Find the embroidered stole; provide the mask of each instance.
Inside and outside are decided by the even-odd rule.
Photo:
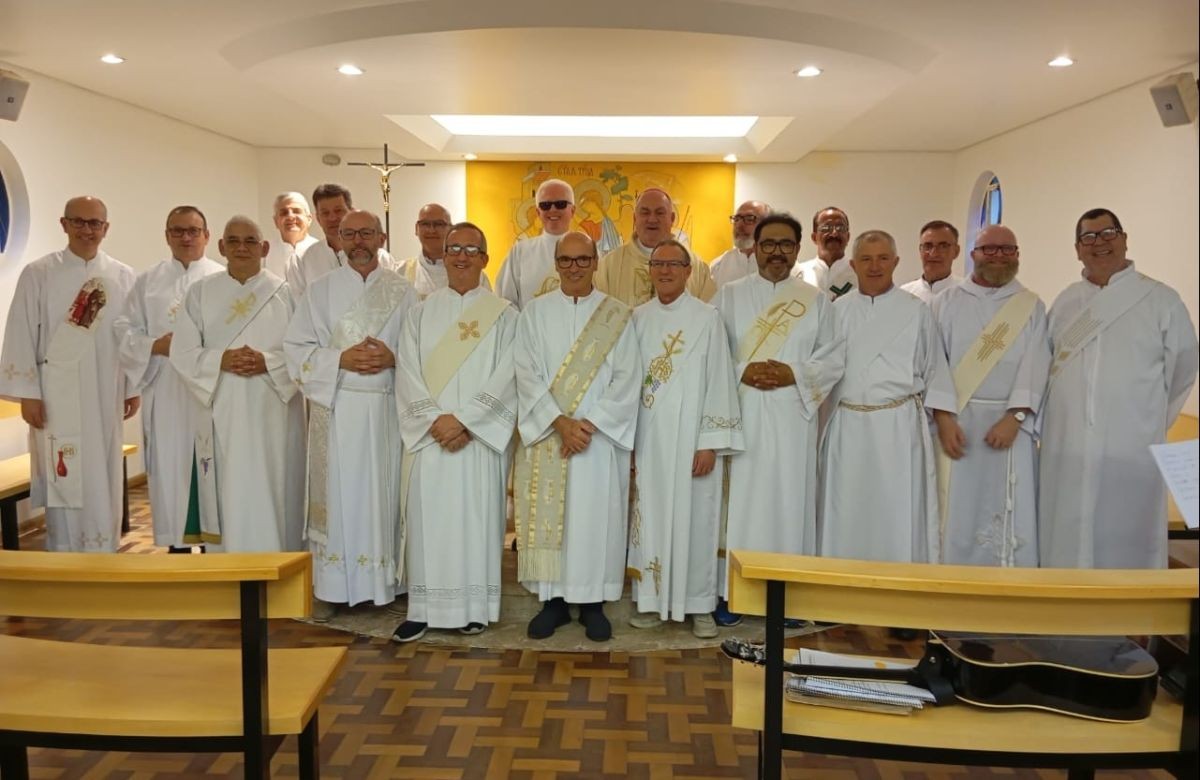
[[[793,279],[789,279],[775,285],[775,296],[764,310],[757,316],[752,326],[738,343],[737,363],[756,362],[774,359],[786,341],[792,327],[812,309],[819,291],[815,287]]]
[[[1059,335],[1054,336],[1054,358],[1051,366],[1048,390],[1052,387],[1062,368],[1075,357],[1101,332],[1122,316],[1154,289],[1154,282],[1140,273],[1133,273],[1129,278],[1107,286],[1096,295]]]
[[[568,460],[561,456],[562,439],[554,430],[535,445],[517,448],[514,478],[514,510],[518,547],[518,581],[557,582],[561,577],[561,551],[568,470]],[[633,311],[614,297],[605,296],[567,353],[550,387],[550,393],[564,415],[573,415],[590,387],[600,367],[624,330]],[[528,484],[527,491],[519,488]]]
[[[368,336],[378,336],[404,297],[409,285],[399,274],[381,268],[378,278],[346,311],[335,325],[330,337],[330,347],[342,351],[362,341]],[[327,543],[327,519],[328,459],[330,424],[332,410],[317,403],[310,403],[308,425],[308,482],[305,536],[310,540],[322,545]]]

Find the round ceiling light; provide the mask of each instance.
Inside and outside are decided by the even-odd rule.
[[[359,76],[364,74],[364,71],[356,65],[350,63],[346,63],[338,67],[337,71],[343,75],[350,76]]]
[[[100,59],[102,63],[114,65],[124,63],[126,59],[114,53],[109,53],[104,55]]]
[[[1048,66],[1056,68],[1063,68],[1072,66],[1075,63],[1073,59],[1065,55],[1061,55],[1047,62]]]
[[[795,76],[802,78],[812,78],[822,74],[822,69],[814,65],[808,65],[795,71]]]

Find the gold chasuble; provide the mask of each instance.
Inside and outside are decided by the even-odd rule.
[[[643,255],[635,243],[627,242],[601,258],[595,278],[596,289],[618,299],[632,308],[650,300],[653,295],[649,274],[648,256]],[[709,302],[718,291],[706,262],[693,258],[692,271],[686,286],[687,292],[701,301]]]
[[[557,431],[531,446],[517,448],[514,485],[530,485],[527,491],[514,491],[514,512],[518,549],[518,581],[557,582],[561,576],[561,557],[568,471],[568,460],[561,455],[562,440]],[[550,393],[564,415],[572,416],[582,401],[603,362],[620,337],[632,315],[630,308],[613,297],[606,297],[597,308],[571,347],[551,384]]]

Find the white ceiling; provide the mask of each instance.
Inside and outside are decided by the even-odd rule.
[[[373,147],[387,141],[395,153],[414,159],[459,159],[468,151],[486,159],[650,156],[656,159],[717,159],[732,151],[743,161],[792,161],[813,150],[953,151],[1149,77],[1183,68],[1197,59],[1198,13],[1194,0],[864,0],[837,3],[796,0],[603,0],[591,3],[539,0],[412,0],[378,3],[343,0],[105,0],[0,0],[0,58],[10,69],[35,71],[258,146]],[[429,114],[758,115],[769,118],[745,140],[651,142],[642,140],[454,137],[430,126]],[[1063,52],[1077,59],[1071,69],[1049,69],[1045,62]],[[797,79],[794,69],[814,63],[826,70],[818,79]],[[357,63],[367,74],[349,79],[334,71],[343,62]],[[102,65],[97,58],[110,50],[128,58],[123,66]]]

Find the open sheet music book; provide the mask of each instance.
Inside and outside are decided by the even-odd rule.
[[[844,667],[847,674],[846,678],[819,677],[791,675],[785,685],[785,694],[790,701],[898,714],[907,714],[935,701],[934,695],[924,688],[900,682],[854,679],[854,670],[867,668],[886,669],[902,669],[914,667],[916,662],[890,661],[802,648],[793,659],[794,663]]]

